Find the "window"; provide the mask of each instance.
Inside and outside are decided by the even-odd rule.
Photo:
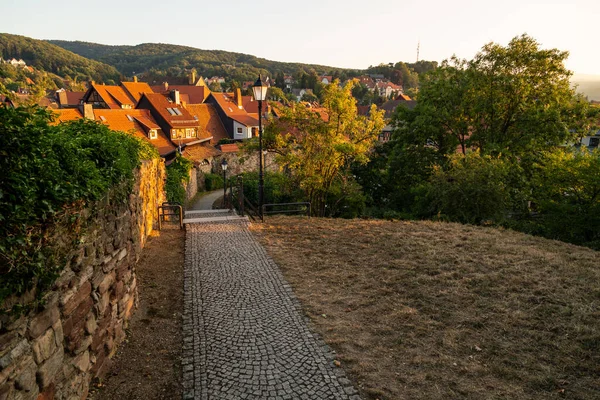
[[[177,108],[172,108],[172,109],[175,114],[176,115],[180,116],[182,115],[181,111]]]
[[[195,128],[186,128],[185,131],[185,137],[187,138],[191,138],[196,137],[195,130]]]
[[[176,115],[175,110],[174,112],[173,108],[167,108],[167,110],[171,116]]]
[[[178,137],[177,135],[177,131],[178,130],[174,129],[170,132],[172,133],[172,138],[174,139]]]
[[[157,131],[155,129],[151,129],[149,132],[149,135],[150,139],[156,139],[157,137]]]
[[[243,129],[240,127],[237,128],[237,133],[240,134],[242,134],[243,133]]]
[[[589,141],[589,147],[599,147],[600,143],[600,138],[595,137],[591,137]]]

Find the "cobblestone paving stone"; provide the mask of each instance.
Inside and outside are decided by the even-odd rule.
[[[185,298],[183,329],[184,343],[183,351],[184,399],[218,400],[259,399],[263,400],[280,399],[337,399],[360,400],[359,395],[342,370],[334,365],[330,349],[322,340],[310,331],[308,321],[303,317],[299,303],[276,265],[267,255],[248,230],[247,222],[236,221],[220,223],[198,223],[186,225]]]

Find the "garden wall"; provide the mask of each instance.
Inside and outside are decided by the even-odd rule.
[[[110,366],[110,360],[125,337],[125,329],[138,300],[135,267],[148,236],[157,222],[157,208],[165,199],[164,191],[165,171],[163,160],[145,161],[136,175],[133,192],[127,199],[117,195],[118,190],[111,192],[106,198],[80,213],[77,224],[67,217],[53,228],[52,241],[58,254],[66,252],[68,261],[52,290],[44,296],[45,305],[16,319],[3,316],[0,322],[0,399],[86,399],[91,379],[104,375]]]

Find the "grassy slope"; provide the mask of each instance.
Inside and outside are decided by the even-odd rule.
[[[148,71],[151,67],[160,70],[166,70],[170,68],[197,68],[200,74],[220,73],[224,63],[243,70],[241,74],[249,74],[253,77],[261,70],[267,70],[272,74],[279,72],[293,73],[302,69],[307,71],[311,69],[321,72],[342,69],[332,67],[308,64],[276,62],[256,57],[251,55],[217,50],[203,50],[191,47],[167,44],[153,43],[140,44],[135,46],[112,46],[93,43],[74,41],[51,40],[49,42],[85,57],[101,61],[114,66],[122,73],[128,75]],[[233,72],[229,70],[229,75]]]
[[[39,69],[53,73],[64,78],[67,76],[81,80],[92,79],[101,82],[110,80],[118,81],[120,77],[119,72],[113,67],[104,63],[88,59],[45,41],[12,34],[0,33],[0,53],[5,59],[16,58],[22,58],[27,64]]]
[[[279,217],[254,228],[269,252],[282,269],[318,330],[337,351],[339,359],[355,379],[367,399],[440,399],[457,398],[480,399],[541,399],[558,398],[583,399],[600,398],[600,266],[598,252],[576,246],[497,229],[431,222],[400,222],[287,218]]]

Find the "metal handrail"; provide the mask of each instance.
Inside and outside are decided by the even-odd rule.
[[[158,215],[159,213],[158,222],[158,230],[161,230],[163,222],[167,221],[171,222],[169,220],[164,218],[173,215],[178,215],[179,221],[180,229],[183,229],[183,209],[181,205],[177,203],[169,203],[165,202],[160,206],[158,206]],[[167,210],[176,212],[164,212]]]
[[[266,211],[267,207],[282,206],[306,206],[306,215],[310,218],[311,212],[311,202],[294,202],[292,203],[278,203],[264,204],[262,207],[262,214],[265,215],[274,214],[297,213],[305,211],[303,208],[299,207],[297,209],[285,210],[278,210]]]

